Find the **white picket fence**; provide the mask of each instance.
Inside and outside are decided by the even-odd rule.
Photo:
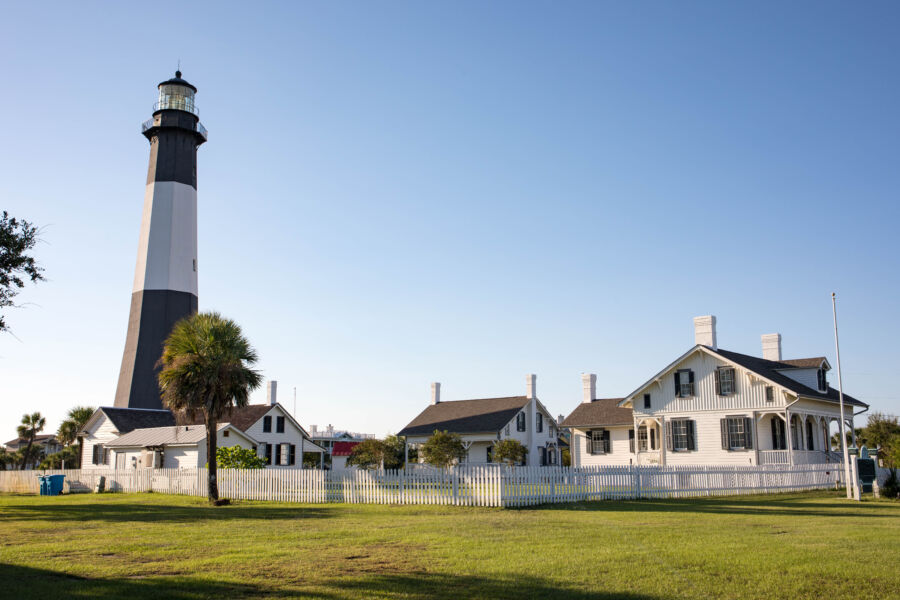
[[[426,468],[392,471],[333,471],[286,469],[241,470],[218,469],[218,485],[221,498],[312,503],[421,504],[510,507],[575,501],[650,498],[676,498],[768,493],[834,488],[840,483],[841,464],[819,465],[715,466],[621,466],[577,468],[545,467],[460,466],[445,470]],[[206,496],[206,469],[129,469],[108,470],[0,471],[0,492],[39,493],[38,474],[62,474],[66,476],[66,492],[93,491],[103,475],[107,491],[144,492]]]

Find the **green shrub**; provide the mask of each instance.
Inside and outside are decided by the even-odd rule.
[[[897,469],[891,468],[889,476],[884,485],[880,487],[880,492],[883,497],[890,498],[896,498],[900,497],[900,481],[898,481]]]
[[[216,458],[217,466],[221,468],[250,469],[261,469],[265,467],[266,463],[264,459],[259,457],[255,451],[235,445],[230,447],[218,447],[216,453]]]

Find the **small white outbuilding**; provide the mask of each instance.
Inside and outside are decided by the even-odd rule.
[[[136,429],[104,445],[113,454],[110,458],[110,465],[117,469],[140,468],[201,468],[207,465],[205,425],[180,425],[176,426]],[[239,446],[256,451],[257,441],[230,423],[220,423],[217,429],[217,446],[222,447]]]

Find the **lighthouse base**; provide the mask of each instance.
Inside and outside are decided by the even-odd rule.
[[[124,408],[162,409],[162,404],[158,381],[159,368],[157,364],[161,356],[164,342],[178,321],[197,312],[198,308],[198,297],[188,292],[168,290],[141,290],[132,294],[129,322],[125,348],[120,371],[114,406]]]

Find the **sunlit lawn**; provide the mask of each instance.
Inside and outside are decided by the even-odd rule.
[[[155,494],[116,494],[49,497],[0,495],[0,598],[211,598],[300,597],[330,599],[576,598],[581,600],[611,598],[890,598],[900,593],[900,503],[884,501],[852,504],[833,492],[698,500],[595,502],[518,510],[415,506],[303,505],[248,502],[212,509],[199,499]]]

